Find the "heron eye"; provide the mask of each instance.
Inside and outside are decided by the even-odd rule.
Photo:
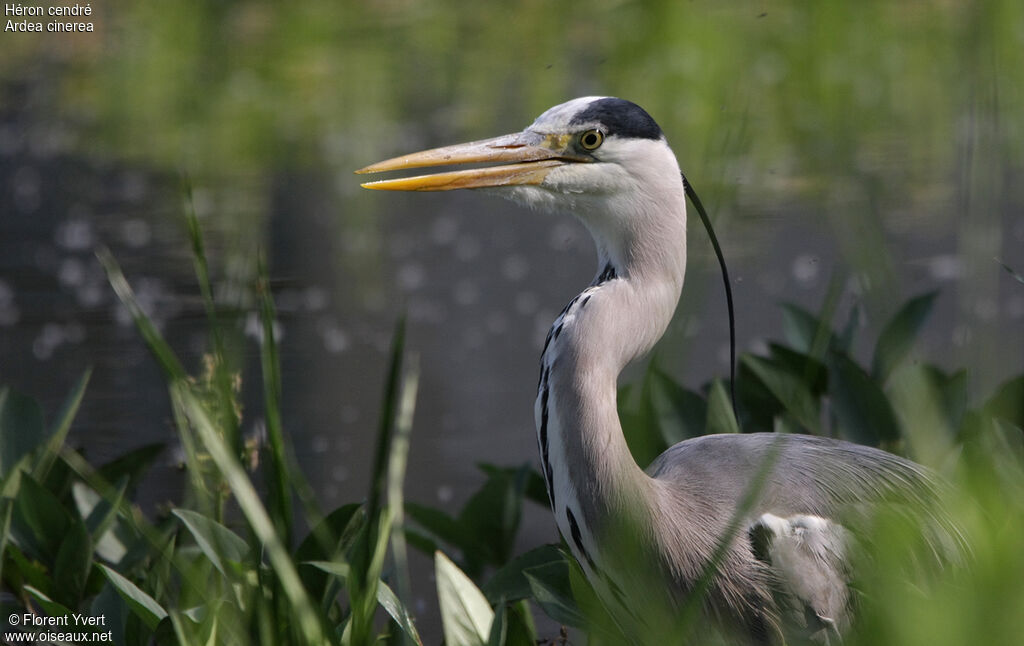
[[[582,133],[579,140],[581,147],[589,151],[597,149],[603,142],[604,136],[600,130],[593,129],[595,130],[589,130]]]

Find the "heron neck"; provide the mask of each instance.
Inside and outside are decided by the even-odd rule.
[[[617,410],[617,378],[626,364],[647,352],[664,332],[678,301],[683,278],[669,273],[660,277],[649,273],[640,280],[637,271],[628,265],[616,269],[613,260],[606,260],[594,283],[570,302],[552,327],[543,354],[537,405],[538,437],[542,460],[556,518],[563,535],[578,548],[581,563],[585,563],[587,537],[607,527],[608,520],[642,512],[650,497],[651,480],[633,459],[624,438]]]

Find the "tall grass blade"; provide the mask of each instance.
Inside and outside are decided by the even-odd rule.
[[[418,387],[419,369],[416,357],[410,357],[409,367],[403,379],[394,434],[388,462],[388,485],[387,489],[388,505],[392,515],[391,549],[395,565],[395,572],[399,598],[407,602],[411,597],[411,586],[408,563],[408,553],[404,528],[404,484]]]
[[[260,349],[264,394],[265,418],[270,455],[269,482],[269,503],[271,515],[278,530],[286,543],[290,544],[292,536],[292,506],[288,467],[281,415],[281,377],[276,338],[274,332],[276,316],[269,281],[269,275],[263,254],[258,254],[257,289],[260,300],[261,323],[263,332]]]
[[[182,177],[182,189],[185,198],[184,211],[187,232],[191,245],[194,268],[207,317],[209,330],[212,338],[215,363],[213,376],[215,389],[219,400],[218,415],[220,424],[230,444],[239,453],[242,449],[242,444],[238,418],[234,411],[234,398],[231,374],[227,368],[224,337],[216,307],[202,232],[195,210],[191,182],[187,176]]]
[[[308,643],[322,644],[329,641],[286,548],[259,496],[243,468],[215,427],[203,405],[189,389],[187,383],[178,381],[171,383],[172,397],[176,406],[182,409],[231,490],[254,533],[263,546],[270,563],[291,606],[299,631]]]
[[[149,318],[140,307],[136,298],[119,265],[106,247],[99,247],[96,252],[97,257],[105,269],[108,280],[122,304],[128,311],[151,353],[169,380],[185,380],[188,375],[169,346]]]
[[[73,387],[62,407],[53,425],[49,439],[42,454],[35,464],[32,472],[35,479],[40,481],[44,480],[49,471],[60,452],[82,400],[91,374],[91,369],[87,369]]]
[[[375,641],[373,624],[376,601],[376,586],[382,570],[393,519],[392,510],[383,509],[388,478],[388,467],[391,457],[396,419],[398,415],[402,358],[404,353],[405,321],[403,317],[396,325],[392,341],[392,346],[379,425],[377,443],[373,460],[368,498],[366,505],[366,522],[353,545],[350,563],[352,569],[348,584],[351,612],[351,621],[348,627],[351,643],[357,646],[368,646]]]
[[[772,470],[775,466],[781,452],[781,438],[784,436],[780,435],[767,449],[736,508],[730,518],[725,530],[719,538],[715,549],[693,587],[677,617],[676,624],[679,630],[674,633],[678,635],[680,643],[686,643],[686,638],[693,630],[704,603],[705,596],[731,544],[739,532],[741,523],[747,519],[760,497],[762,488]]]

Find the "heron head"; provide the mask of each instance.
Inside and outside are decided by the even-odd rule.
[[[548,109],[522,132],[404,155],[365,167],[356,173],[370,173],[429,167],[474,165],[470,167],[418,176],[382,180],[361,184],[366,188],[379,190],[436,191],[463,189],[487,189],[515,201],[541,210],[570,212],[580,218],[590,230],[598,244],[614,256],[627,254],[641,236],[674,236],[685,246],[685,195],[678,164],[658,124],[640,106],[622,99],[609,97],[581,97]]]

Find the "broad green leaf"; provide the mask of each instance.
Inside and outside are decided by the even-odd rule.
[[[93,544],[84,522],[78,518],[72,518],[68,530],[64,535],[55,561],[54,572],[55,594],[60,601],[69,607],[78,607],[92,566]]]
[[[744,355],[741,360],[793,417],[798,422],[811,433],[820,434],[819,405],[810,388],[799,375],[792,374],[786,367],[775,361],[749,355]]]
[[[361,505],[353,503],[337,508],[321,520],[310,532],[295,551],[293,557],[296,562],[303,563],[318,561],[330,561],[339,558],[350,545],[352,539],[358,532],[364,519]],[[328,577],[321,571],[311,568],[301,568],[299,574],[305,587],[314,599],[320,599],[322,604],[332,603],[334,594],[330,592]]]
[[[477,548],[474,535],[457,520],[440,510],[413,502],[406,501],[405,512],[424,530],[435,538],[463,551],[471,551]]]
[[[502,603],[495,612],[495,616],[491,626],[487,641],[487,646],[505,646],[507,642],[508,622],[508,604]]]
[[[87,485],[81,482],[75,482],[72,486],[72,495],[79,513],[84,519],[98,555],[113,563],[118,563],[127,552],[127,548],[121,534],[123,528],[116,524],[120,506],[124,498],[128,481],[125,477],[118,488],[113,501],[106,500]]]
[[[740,429],[734,413],[729,395],[721,380],[716,378],[712,383],[708,394],[706,434],[731,433],[739,433]]]
[[[357,520],[357,514],[362,506],[354,502],[337,508],[321,520],[309,533],[294,552],[295,560],[301,562],[333,558],[347,547],[343,542],[347,536],[351,540],[352,530],[351,524],[361,521]]]
[[[41,591],[30,585],[25,585],[22,589],[26,592],[35,600],[46,614],[52,617],[70,616],[72,611],[62,604],[52,599]]]
[[[99,566],[109,581],[128,605],[132,612],[140,618],[150,630],[155,630],[159,622],[168,615],[165,609],[153,598],[129,580],[105,565],[99,563]]]
[[[489,602],[495,605],[502,600],[511,601],[527,598],[531,596],[531,587],[524,573],[526,570],[540,566],[565,561],[565,557],[556,545],[544,545],[517,556],[500,568],[487,582],[482,589]]]
[[[47,568],[37,560],[26,557],[16,545],[10,544],[6,546],[4,557],[9,559],[4,571],[5,581],[19,581],[32,586],[48,594],[53,594],[53,578]],[[13,570],[14,574],[9,573]]]
[[[184,523],[200,548],[214,566],[224,576],[229,576],[229,572],[224,563],[225,560],[237,563],[241,563],[246,557],[250,550],[245,541],[236,534],[214,520],[194,511],[183,509],[176,509],[171,512]]]
[[[648,398],[651,409],[652,420],[656,425],[666,448],[686,439],[702,435],[707,423],[707,405],[703,398],[695,392],[685,389],[670,376],[659,369],[653,368],[646,382]]]
[[[9,388],[5,387],[0,390],[0,478],[6,478],[15,465],[24,457],[31,453],[46,441],[47,435],[44,429],[42,410],[36,401]]]
[[[579,628],[586,628],[588,624],[587,619],[576,603],[572,591],[569,563],[564,559],[560,562],[555,562],[528,569],[523,572],[529,584],[534,599],[549,617],[559,623]]]
[[[139,482],[165,447],[164,443],[151,443],[132,450],[103,465],[98,469],[98,473],[109,482],[119,482],[126,477],[126,490],[133,493]]]
[[[488,478],[482,487],[472,495],[460,512],[458,520],[459,525],[471,533],[475,550],[465,554],[467,561],[467,571],[475,576],[483,565],[477,560],[481,557],[489,564],[501,564],[510,558],[521,516],[522,501],[527,479],[527,471],[521,471],[513,474],[497,473]]]
[[[377,592],[377,601],[402,629],[417,644],[422,646],[422,640],[419,635],[415,626],[414,619],[389,586],[382,581],[378,583]]]
[[[1024,375],[1020,375],[1001,384],[983,406],[986,414],[1003,419],[1019,427],[1024,428]]]
[[[818,317],[804,309],[792,303],[785,303],[781,306],[783,310],[783,325],[784,335],[789,344],[796,350],[806,354],[810,354],[817,338],[826,333],[826,347],[835,347],[837,342],[834,335]]]
[[[520,601],[507,604],[505,615],[505,643],[511,646],[532,646],[539,643],[537,631],[529,601],[524,599]]]
[[[875,348],[872,364],[872,375],[882,383],[887,380],[892,371],[905,357],[910,350],[925,320],[930,312],[938,292],[933,291],[909,300],[892,318],[881,332]]]
[[[55,558],[65,534],[71,522],[70,516],[56,497],[27,474],[23,474],[15,503],[15,512],[12,519],[12,535],[15,541],[23,550],[35,552],[34,556],[48,560]]]
[[[93,616],[105,616],[105,628],[112,632],[112,644],[126,644],[125,625],[132,613],[127,602],[112,583],[108,580],[89,606],[89,613]]]
[[[871,445],[899,440],[900,434],[899,424],[891,403],[879,384],[848,356],[842,353],[833,353],[831,362],[832,368],[830,386],[832,407],[842,436],[859,443]]]
[[[417,644],[423,643],[415,627],[414,619],[389,586],[382,581],[378,581],[376,599],[380,605]],[[348,577],[351,571],[349,564],[337,561],[314,561],[304,563],[330,575],[340,578],[343,582]]]
[[[482,646],[487,643],[494,617],[494,613],[483,594],[467,576],[439,550],[435,555],[435,570],[443,630],[446,644],[465,646]]]
[[[548,492],[542,475],[535,469],[528,464],[517,467],[501,467],[488,463],[481,463],[477,465],[487,476],[492,476],[500,472],[512,477],[521,471],[526,471],[526,483],[523,494],[525,498],[546,508],[549,504]]]
[[[778,344],[769,344],[769,349],[772,360],[785,369],[788,373],[799,377],[806,385],[811,394],[817,397],[826,392],[828,383],[828,369],[825,364],[809,355]]]

